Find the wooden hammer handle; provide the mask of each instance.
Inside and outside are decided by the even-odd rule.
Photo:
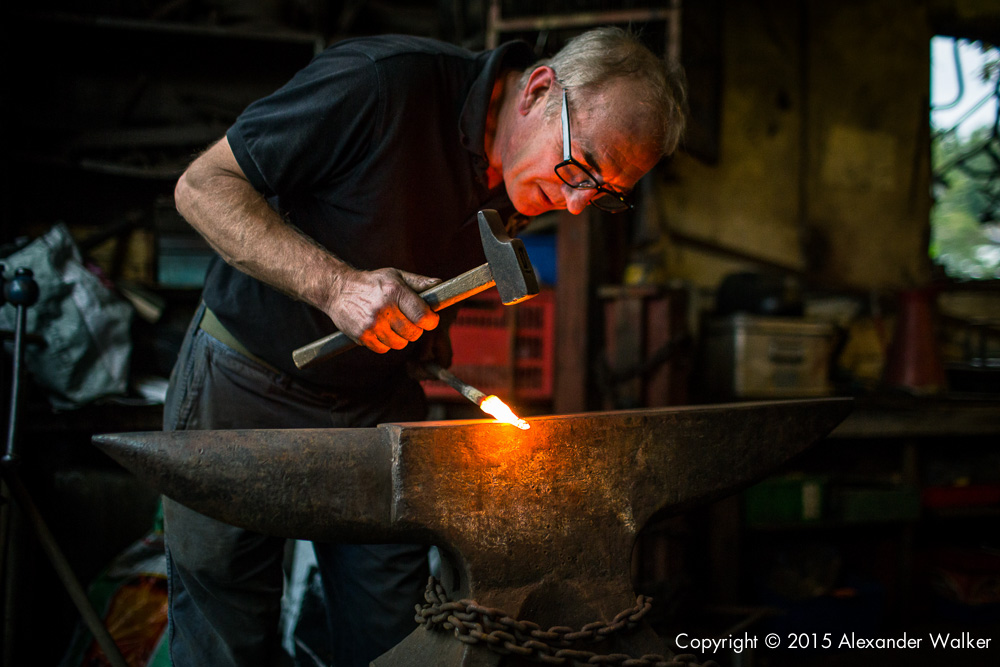
[[[419,294],[432,310],[436,312],[485,290],[495,285],[489,265],[484,264],[437,285]],[[312,342],[293,351],[293,360],[297,368],[304,369],[337,355],[358,344],[342,332],[338,331]]]

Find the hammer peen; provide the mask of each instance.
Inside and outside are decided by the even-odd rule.
[[[420,297],[436,312],[496,285],[503,305],[512,305],[537,295],[539,290],[535,273],[522,241],[508,235],[497,212],[490,208],[478,212],[478,220],[486,263],[420,293]],[[293,361],[298,368],[302,369],[332,357],[358,344],[342,332],[338,331],[293,351]]]

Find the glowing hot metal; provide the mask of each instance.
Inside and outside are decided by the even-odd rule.
[[[531,426],[522,419],[518,418],[504,402],[495,395],[491,395],[484,398],[479,405],[482,410],[500,421],[514,425],[523,430],[528,430]]]
[[[518,418],[506,404],[495,395],[489,395],[460,380],[451,373],[435,363],[428,363],[424,366],[429,372],[442,381],[448,384],[461,394],[477,405],[485,412],[491,415],[499,421],[513,425],[523,430],[529,429],[530,425],[522,419]]]

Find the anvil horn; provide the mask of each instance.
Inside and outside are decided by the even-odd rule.
[[[161,492],[206,515],[265,534],[320,540],[335,537],[345,542],[371,543],[398,539],[390,536],[391,478],[391,452],[382,429],[230,430],[126,433],[94,436],[93,442],[123,466]]]

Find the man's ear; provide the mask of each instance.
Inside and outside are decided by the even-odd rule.
[[[549,66],[538,66],[531,72],[524,87],[520,92],[518,100],[518,112],[525,116],[537,102],[544,104],[550,89],[557,83],[555,71]]]

